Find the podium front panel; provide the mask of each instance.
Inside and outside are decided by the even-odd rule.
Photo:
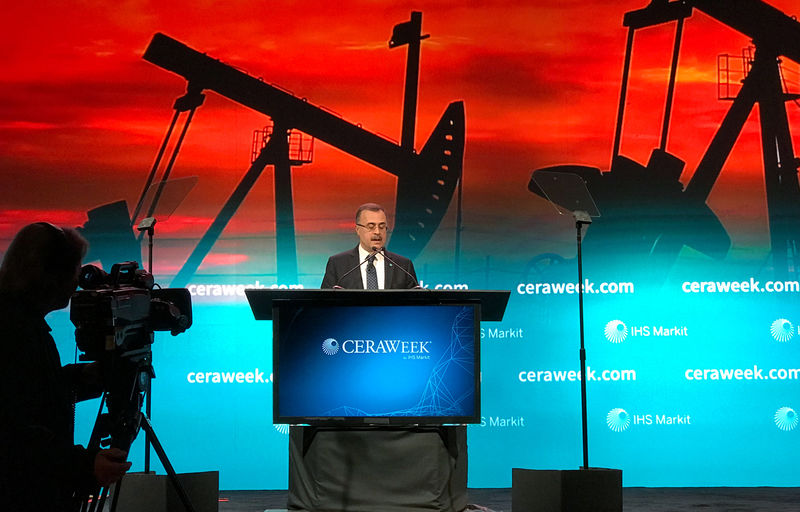
[[[337,301],[275,300],[273,306],[274,423],[318,425],[432,425],[478,423],[480,419],[480,303],[375,305],[343,303]]]

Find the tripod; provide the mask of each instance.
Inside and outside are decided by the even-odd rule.
[[[187,512],[195,511],[169,460],[163,447],[157,437],[148,416],[141,412],[144,392],[149,388],[149,382],[153,373],[150,345],[148,343],[145,347],[120,354],[113,353],[101,361],[106,382],[110,382],[108,390],[104,393],[88,447],[90,452],[96,452],[103,445],[110,445],[128,451],[136,437],[140,428],[143,428],[184,507]],[[97,486],[85,494],[77,497],[76,510],[83,512],[95,512],[103,510],[110,488]],[[110,511],[116,511],[122,482],[116,484]],[[108,413],[102,413],[104,403],[107,404]],[[153,334],[149,333],[151,343]]]

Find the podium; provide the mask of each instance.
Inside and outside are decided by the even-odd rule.
[[[412,289],[400,290],[396,289],[382,290],[327,289],[246,289],[245,294],[256,320],[273,320],[273,309],[278,301],[308,301],[316,303],[346,304],[353,305],[403,305],[420,304],[424,305],[470,303],[481,304],[481,321],[498,321],[502,320],[510,294],[508,290],[442,290]]]
[[[479,385],[476,384],[475,410],[471,410],[468,421],[448,422],[446,418],[423,414],[410,416],[362,417],[357,414],[343,417],[304,417],[289,429],[288,510],[367,512],[462,511],[467,505],[467,454],[466,423],[480,421]],[[429,308],[470,305],[480,321],[498,321],[502,319],[510,291],[437,290],[313,290],[245,290],[256,320],[274,320],[274,344],[280,344],[279,324],[287,324],[280,316],[290,314],[297,323],[297,308],[335,306],[337,314],[350,308],[361,314],[365,307],[377,306],[405,312],[404,307],[415,312],[405,323],[417,322]],[[479,330],[474,335],[474,357],[478,361]],[[478,363],[474,373],[477,383],[480,368]],[[274,418],[280,418],[281,412],[276,409]],[[397,385],[401,389],[405,385],[401,380]],[[284,418],[297,416],[284,414]]]

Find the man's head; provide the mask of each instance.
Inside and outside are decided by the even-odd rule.
[[[367,203],[360,206],[356,213],[356,233],[359,238],[361,247],[368,251],[371,251],[375,248],[381,248],[385,246],[387,241],[387,221],[386,214],[382,206],[375,203]]]
[[[0,291],[19,295],[20,299],[26,301],[44,313],[65,307],[76,288],[81,262],[88,248],[88,243],[76,230],[69,228],[61,228],[45,222],[39,222],[25,226],[19,231],[9,246],[0,265]]]

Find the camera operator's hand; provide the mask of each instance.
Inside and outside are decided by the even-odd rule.
[[[81,379],[84,385],[96,388],[103,389],[103,382],[102,367],[99,362],[95,361],[95,362],[80,364],[81,374]]]
[[[102,487],[106,487],[120,480],[131,466],[131,462],[126,462],[127,452],[117,448],[110,448],[98,452],[95,458],[94,465],[94,475],[97,481]]]
[[[103,368],[99,362],[93,362],[91,363],[85,363],[69,364],[62,367],[62,372],[66,380],[75,392],[77,401],[81,401],[99,397],[102,393],[104,389],[103,384]]]

